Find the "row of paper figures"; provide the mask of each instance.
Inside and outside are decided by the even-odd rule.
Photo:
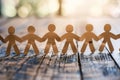
[[[91,24],[87,24],[86,27],[86,32],[80,37],[73,33],[72,34],[73,30],[73,26],[71,25],[67,25],[66,27],[66,31],[67,33],[65,34],[61,37],[60,37],[54,32],[56,28],[54,24],[50,24],[48,27],[49,32],[45,34],[42,38],[38,36],[35,33],[34,35],[35,30],[34,26],[29,26],[28,29],[28,34],[24,36],[21,38],[14,34],[15,32],[15,28],[12,26],[9,27],[8,30],[9,35],[4,39],[3,39],[1,35],[0,37],[1,41],[5,43],[9,42],[8,43],[8,44],[6,52],[6,56],[10,55],[11,47],[13,47],[16,53],[17,56],[18,54],[19,56],[20,52],[15,42],[18,41],[18,42],[22,42],[27,40],[28,42],[26,46],[24,51],[24,55],[27,55],[28,52],[31,45],[32,45],[33,48],[36,55],[40,54],[39,53],[39,51],[36,45],[35,40],[41,42],[45,41],[46,39],[47,41],[47,42],[46,46],[44,50],[45,55],[49,53],[50,46],[52,46],[53,50],[55,55],[57,55],[58,51],[58,49],[56,45],[56,41],[55,43],[56,39],[57,41],[61,41],[66,40],[65,44],[62,50],[63,55],[66,54],[69,44],[70,45],[74,53],[77,53],[77,47],[75,45],[73,40],[81,41],[85,40],[85,41],[81,49],[81,53],[85,53],[84,52],[86,49],[87,45],[89,45],[91,52],[94,53],[95,51],[95,49],[93,43],[93,39],[97,41],[103,38],[103,41],[99,49],[100,52],[102,52],[107,42],[110,51],[111,53],[115,50],[114,49],[111,42],[110,38],[116,39],[120,38],[120,34],[116,35],[110,32],[111,28],[111,25],[109,24],[105,24],[104,29],[105,32],[102,33],[98,36],[97,36],[92,32],[93,28],[93,25]]]

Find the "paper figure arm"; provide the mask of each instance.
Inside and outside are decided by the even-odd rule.
[[[56,34],[55,33],[55,38],[57,41],[61,41],[61,38]]]
[[[2,36],[0,36],[0,40],[3,42],[5,42],[5,41]]]
[[[41,37],[40,37],[36,35],[35,36],[35,40],[36,40],[40,42],[42,42],[42,41]]]
[[[49,34],[48,33],[44,35],[41,39],[43,41],[45,41],[48,37]]]
[[[73,36],[75,40],[80,41],[80,37],[75,34],[73,34]]]
[[[28,40],[30,36],[28,35],[23,36],[22,39],[21,37],[22,41],[24,41]]]
[[[65,35],[61,36],[61,41],[62,41],[67,38],[65,37],[68,35],[64,34]]]
[[[99,40],[103,38],[104,37],[104,33],[103,33],[99,35],[98,38]]]
[[[9,41],[9,36],[8,36],[4,39],[5,43]]]
[[[120,38],[120,34],[116,35],[117,37],[118,40]]]
[[[83,41],[85,39],[86,35],[87,34],[83,34],[81,37],[80,39],[79,37],[80,41]]]
[[[116,35],[112,33],[110,33],[110,35],[113,39],[117,39],[117,35]]]
[[[100,39],[93,33],[93,39],[97,41]]]
[[[15,35],[13,36],[15,36],[15,40],[19,42],[22,42],[22,39],[19,37]]]

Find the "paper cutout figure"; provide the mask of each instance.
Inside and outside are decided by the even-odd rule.
[[[117,37],[118,40],[120,38],[120,34],[118,34]]]
[[[17,55],[21,54],[20,53],[20,52],[15,42],[18,41],[18,42],[22,42],[21,38],[17,37],[19,36],[14,35],[15,31],[15,28],[12,26],[11,25],[8,29],[8,31],[9,35],[5,38],[5,42],[9,42],[8,45],[6,53],[6,56],[9,56],[10,54],[11,47],[13,46],[14,49]]]
[[[81,49],[81,53],[83,54],[86,49],[87,45],[89,44],[90,49],[92,53],[92,55],[95,51],[94,45],[93,44],[93,40],[92,39],[96,40],[97,41],[98,41],[98,37],[92,32],[93,28],[93,25],[91,24],[87,24],[86,27],[87,32],[82,35],[80,39],[82,42],[85,38],[85,41]]]
[[[47,33],[43,36],[42,41],[48,40],[44,51],[45,55],[47,55],[49,51],[51,44],[53,49],[53,50],[56,56],[58,52],[58,49],[56,45],[55,40],[60,41],[60,37],[54,32],[56,28],[54,24],[50,24],[48,27],[48,30],[51,31]]]
[[[110,38],[117,39],[117,36],[110,32],[111,28],[111,25],[110,24],[106,24],[104,27],[105,32],[103,32],[103,33],[99,35],[99,39],[103,39],[102,38],[104,39],[99,49],[100,52],[102,52],[104,48],[106,43],[108,43],[108,47],[109,47],[111,54],[114,50],[113,46],[110,39]]]
[[[36,31],[34,27],[33,26],[29,26],[28,29],[29,34],[28,32],[28,34],[22,37],[23,42],[24,41],[28,40],[28,42],[25,48],[24,53],[26,56],[28,52],[31,45],[32,45],[33,48],[37,56],[39,53],[39,51],[36,45],[35,40],[39,41],[40,42],[41,42],[41,38],[33,33]]]
[[[66,39],[65,45],[64,46],[62,50],[63,55],[66,53],[69,45],[69,43],[75,55],[76,52],[77,54],[77,49],[73,41],[73,39],[78,40],[79,40],[79,37],[73,33],[72,34],[73,30],[73,26],[71,25],[67,25],[66,30],[67,33],[62,36],[61,39],[62,40]]]
[[[1,35],[0,36],[0,40],[3,42],[5,42],[5,41]]]

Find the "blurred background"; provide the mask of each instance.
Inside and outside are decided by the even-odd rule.
[[[70,24],[73,25],[75,34],[81,37],[83,33],[87,32],[86,31],[85,28],[86,24],[91,24],[95,27],[93,31],[97,36],[104,32],[104,25],[106,24],[110,24],[112,28],[111,32],[115,34],[120,34],[120,0],[0,0],[0,35],[4,38],[9,35],[8,30],[9,26],[14,26],[16,31],[15,34],[20,37],[24,36],[28,33],[27,29],[29,25],[33,25],[37,31],[34,33],[41,37],[47,33],[48,31],[48,25],[51,24],[55,24],[56,28],[55,32],[60,36],[61,36],[66,33],[65,29],[66,25]],[[24,63],[21,63],[22,60],[5,60],[4,62],[0,62],[1,65],[0,68],[0,79],[5,80],[32,80],[31,76],[35,75],[36,71],[40,71],[38,76],[36,80],[61,80],[62,76],[64,78],[62,80],[80,80],[80,77],[78,67],[76,63],[71,65],[72,64],[66,64],[66,59],[63,65],[64,68],[61,67],[61,65],[59,69],[56,65],[53,70],[49,69],[54,66],[53,64],[52,58],[48,61],[52,61],[52,62],[49,62],[45,60],[45,64],[43,63],[41,68],[40,70],[36,69],[38,66],[36,58],[35,57],[35,61],[32,62],[33,58]],[[111,60],[107,61],[102,61],[101,59],[97,61],[98,60],[88,63],[89,58],[91,61],[92,57],[87,56],[89,57],[85,59],[85,65],[83,61],[82,67],[86,69],[82,70],[89,74],[88,75],[85,80],[120,80],[120,75],[116,72],[120,70],[114,68],[114,63],[111,63]],[[117,40],[111,39],[112,42],[115,50],[112,55],[120,66],[120,53],[119,49],[120,47],[120,39]],[[6,48],[7,46],[7,42],[6,44],[0,41],[0,57],[5,55]],[[39,47],[40,53],[44,53],[44,49],[46,45],[46,41],[44,42],[36,42],[38,49]],[[23,52],[24,54],[24,50],[27,43],[27,41],[25,42],[20,43],[16,42],[22,54]],[[99,53],[98,49],[101,44],[102,40],[98,40],[100,41],[95,41],[93,42],[96,50],[95,55]],[[60,50],[59,54],[61,54],[62,49],[65,43],[65,41],[59,42],[56,41],[58,49]],[[78,44],[78,51],[80,51],[84,41],[79,41]],[[86,50],[85,55],[90,55],[90,50],[88,45]],[[70,48],[69,46],[67,54],[73,54],[71,50],[71,46]],[[66,71],[64,74],[60,72],[57,71],[59,70]],[[108,52],[105,48],[103,52],[104,53],[108,53]],[[34,53],[32,46],[30,50]],[[89,77],[92,77],[93,74],[94,79],[90,79]],[[52,54],[52,49],[51,47],[50,54]],[[41,63],[41,59],[38,59],[40,62]],[[107,49],[109,49],[107,45],[106,44]],[[13,48],[11,52],[14,52]],[[28,56],[30,56],[31,52],[30,52]],[[9,79],[3,79],[5,78],[11,78]],[[76,42],[75,40],[75,45],[77,45]],[[4,71],[4,73],[1,72],[2,71]],[[69,72],[69,71],[73,73],[69,73]],[[53,60],[56,61],[57,59]],[[54,64],[58,65],[57,63]],[[2,51],[4,51],[4,55],[3,52]],[[47,64],[50,63],[50,65]],[[34,67],[29,67],[32,66]],[[110,73],[109,75],[107,74]],[[108,75],[107,77],[105,76]]]
[[[34,16],[38,18],[49,16],[64,16],[71,17],[90,16],[95,17],[108,16],[117,18],[120,17],[120,0],[88,0],[90,1],[86,0],[0,0],[0,14],[2,17],[6,17],[10,18],[15,17],[25,18],[27,17]]]

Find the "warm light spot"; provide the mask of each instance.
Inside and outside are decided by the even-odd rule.
[[[110,11],[111,16],[116,18],[119,17],[120,17],[120,7],[113,7]]]
[[[93,16],[97,17],[102,16],[103,12],[103,11],[102,7],[95,5],[97,6],[93,6],[90,10],[90,15]]]
[[[48,9],[50,14],[56,13],[59,8],[59,4],[57,0],[48,0],[47,5],[48,5]]]
[[[37,11],[36,12],[39,17],[43,17],[47,16],[49,12],[48,11],[48,6],[44,4],[40,5],[42,4],[40,2],[37,6]]]
[[[80,3],[80,1],[78,0],[74,1],[76,0],[66,0],[64,1],[63,2],[62,8],[63,10],[62,11],[64,16],[69,16],[75,14],[77,8],[78,11],[78,6]]]
[[[98,16],[101,16],[103,13],[103,9],[101,9],[105,7],[103,6],[108,3],[108,0],[88,0],[90,1],[86,0],[63,0],[62,10],[63,9],[62,11],[64,16],[80,16],[84,15],[87,16],[85,15],[90,16],[96,16],[94,17]]]
[[[108,0],[96,0],[98,5],[102,5],[100,6],[105,5],[110,1]]]
[[[61,0],[61,8],[59,8],[60,2],[59,4],[59,0],[2,0],[2,14],[7,17],[12,17],[16,16],[16,9],[18,9],[17,12],[18,14],[17,15],[24,18],[24,17],[33,16],[33,15],[35,16],[42,17],[58,15],[57,13],[59,13],[59,15],[70,17],[100,17],[106,16],[119,17],[120,15],[120,7],[119,9],[120,4],[120,0]]]
[[[48,14],[50,15],[53,14],[51,15],[56,14],[56,12],[57,12],[59,8],[59,4],[57,0],[45,0],[47,1],[41,0],[37,5],[37,11],[36,12],[39,17],[43,17],[48,15]]]
[[[4,6],[2,10],[2,14],[5,16],[9,17],[13,17],[16,16],[16,10],[14,6],[8,5],[9,6]]]
[[[28,17],[31,11],[31,9],[32,9],[30,4],[26,4],[22,6],[18,9],[18,15],[23,18],[27,17],[27,15]]]

